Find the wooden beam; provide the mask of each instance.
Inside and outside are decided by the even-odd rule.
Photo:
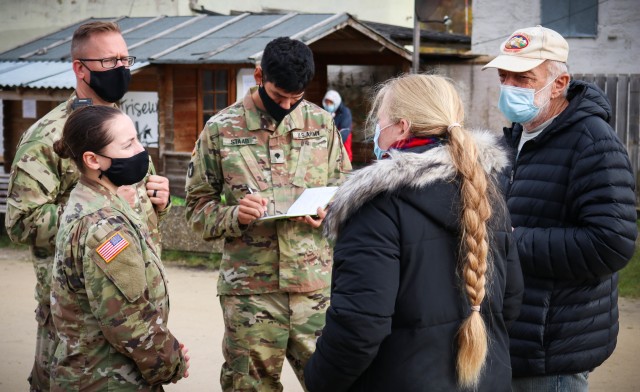
[[[389,65],[398,66],[411,65],[411,62],[388,52],[389,51],[386,51],[376,54],[369,53],[365,54],[359,54],[356,56],[346,56],[343,54],[327,54],[323,53],[317,55],[320,60],[321,58],[324,63],[331,65]]]
[[[358,31],[364,35],[376,41],[391,51],[411,62],[412,58],[411,53],[391,40],[388,40],[384,37],[374,30],[350,18],[349,22],[349,26]]]
[[[14,90],[4,90],[0,91],[0,99],[7,100],[17,100],[32,99],[38,101],[58,101],[56,102],[67,100],[73,91],[74,90],[66,89],[62,90],[56,89],[37,90],[31,89],[26,90],[20,89]]]

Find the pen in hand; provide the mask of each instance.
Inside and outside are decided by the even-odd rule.
[[[249,193],[253,195],[254,193],[253,189],[247,185],[247,189]],[[267,211],[265,206],[265,210],[263,214],[263,217],[267,217],[268,216]]]

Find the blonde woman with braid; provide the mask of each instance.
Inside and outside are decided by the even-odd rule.
[[[340,188],[325,220],[325,234],[335,241],[331,301],[326,317],[326,324],[313,355],[305,369],[305,383],[310,392],[332,391],[510,391],[511,374],[507,327],[518,315],[522,292],[522,276],[515,248],[511,240],[511,226],[504,202],[497,187],[498,177],[508,163],[507,154],[499,145],[497,136],[487,131],[470,131],[463,128],[464,109],[455,88],[446,78],[433,75],[407,75],[386,82],[377,92],[369,118],[370,125],[377,124],[376,141],[382,160],[357,172]]]

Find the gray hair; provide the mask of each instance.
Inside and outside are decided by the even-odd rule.
[[[563,62],[559,61],[551,60],[547,60],[545,61],[547,72],[547,83],[550,83],[551,81],[564,74],[568,74],[569,73],[567,64]],[[568,83],[567,85],[562,93],[565,98],[567,95],[568,89]]]

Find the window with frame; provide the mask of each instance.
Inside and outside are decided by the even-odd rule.
[[[596,37],[598,24],[598,0],[541,0],[541,24],[545,27],[555,30],[565,38]]]
[[[218,69],[214,70],[210,69],[201,69],[200,76],[201,83],[202,115],[203,126],[209,118],[221,110],[228,106],[229,94],[229,72],[225,69]]]

